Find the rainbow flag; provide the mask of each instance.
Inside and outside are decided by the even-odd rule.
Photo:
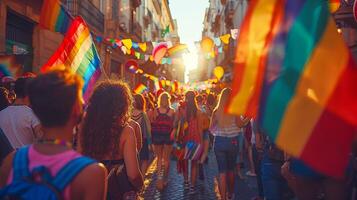
[[[72,18],[71,16],[66,10],[61,3],[60,0],[44,0],[42,7],[39,25],[42,27],[55,32],[59,32],[63,34],[65,34],[69,28],[72,22]]]
[[[262,130],[270,136],[280,148],[299,159],[320,173],[334,177],[343,177],[346,168],[353,139],[357,125],[357,67],[341,36],[337,32],[334,20],[330,15],[328,2],[324,0],[256,0],[251,3],[241,30],[235,60],[234,78],[231,99],[227,107],[228,113],[241,114],[248,116],[257,117]]]
[[[91,36],[89,28],[81,17],[76,17],[73,21],[63,41],[60,46],[48,61],[41,69],[41,72],[44,72],[54,66],[63,65],[72,69],[76,73],[83,78],[84,82],[83,92],[83,96],[86,101],[89,97],[97,80],[101,74],[101,70],[100,68],[101,62],[94,43]]]
[[[335,13],[339,8],[341,3],[339,2],[342,0],[329,0],[330,11],[333,13]]]
[[[143,94],[147,89],[147,88],[144,84],[140,83],[140,85],[139,83],[135,89],[134,88],[134,93],[137,94]]]

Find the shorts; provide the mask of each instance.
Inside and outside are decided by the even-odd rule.
[[[152,144],[157,145],[171,145],[173,144],[173,140],[171,140],[171,138],[170,134],[154,133],[152,135]]]
[[[147,160],[145,161],[149,160],[149,152],[148,143],[146,138],[143,138],[143,145],[141,150],[139,154],[140,161],[141,160]]]
[[[238,138],[236,137],[231,137],[233,138],[217,136],[214,139],[214,150],[216,157],[218,168],[219,173],[223,173],[230,172],[234,171],[236,163],[236,160],[238,152]]]
[[[245,137],[244,137],[243,133],[239,133],[238,137],[237,135],[238,141],[238,153],[236,158],[236,162],[237,164],[245,162],[242,160],[244,159],[240,157],[241,152],[243,152],[244,142]]]

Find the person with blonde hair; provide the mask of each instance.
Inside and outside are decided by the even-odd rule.
[[[170,95],[166,92],[164,92],[159,95],[158,100],[158,107],[154,112],[153,120],[151,124],[152,142],[154,147],[154,151],[157,157],[158,176],[158,180],[157,189],[162,190],[167,184],[167,179],[169,168],[169,159],[171,154],[173,141],[171,138],[171,134],[173,130],[174,119],[175,113],[171,107],[170,100]]]
[[[221,92],[218,103],[212,114],[210,128],[211,133],[214,135],[214,140],[213,144],[218,166],[219,174],[219,189],[222,199],[234,199],[233,195],[234,187],[234,170],[237,156],[239,148],[239,144],[238,137],[241,132],[241,128],[250,120],[248,119],[243,119],[239,116],[232,115],[225,113],[225,107],[231,94],[231,88],[224,88]],[[227,186],[227,181],[228,183],[228,189]]]

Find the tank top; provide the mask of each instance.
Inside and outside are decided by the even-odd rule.
[[[167,109],[166,113],[161,113],[159,109],[157,109],[158,115],[154,121],[152,123],[152,134],[171,134],[171,133],[173,129],[173,117],[170,117],[168,114],[170,110],[171,109]]]
[[[44,166],[49,169],[50,172],[52,176],[56,176],[60,169],[66,165],[67,163],[76,158],[81,157],[81,154],[73,150],[69,150],[58,154],[52,155],[45,155],[39,152],[34,149],[33,145],[31,145],[29,149],[29,169],[30,171],[36,167],[40,166]],[[70,200],[70,187],[71,183],[65,189],[63,194],[64,198],[64,200]],[[13,179],[13,169],[11,169],[10,174],[7,181],[7,184],[11,184],[11,183]]]
[[[233,118],[230,123],[230,125],[223,127],[219,127],[218,124],[214,125],[213,128],[210,129],[211,133],[215,136],[230,137],[235,137],[239,135],[243,130],[241,128],[240,129],[236,123],[235,118]]]

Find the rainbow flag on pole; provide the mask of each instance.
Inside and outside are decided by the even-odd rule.
[[[55,32],[59,32],[63,34],[65,34],[69,28],[72,22],[72,18],[71,16],[66,10],[61,3],[60,0],[44,0],[43,2],[39,24],[42,27]]]
[[[143,94],[147,89],[147,87],[143,84],[141,83],[138,85],[137,86],[134,90],[134,93],[137,94]]]
[[[84,79],[83,95],[84,99],[87,100],[89,97],[97,80],[101,74],[101,70],[100,68],[101,62],[91,36],[89,28],[81,17],[76,17],[73,21],[63,41],[60,46],[48,61],[41,69],[41,72],[47,71],[49,69],[53,66],[62,65],[69,67],[80,76]]]
[[[241,29],[235,60],[234,78],[232,96],[226,111],[231,113],[257,117],[262,130],[270,136],[280,148],[299,159],[320,173],[334,177],[342,177],[345,171],[357,125],[357,67],[349,51],[342,38],[338,33],[333,19],[330,15],[328,2],[324,0],[257,0],[252,1]]]

